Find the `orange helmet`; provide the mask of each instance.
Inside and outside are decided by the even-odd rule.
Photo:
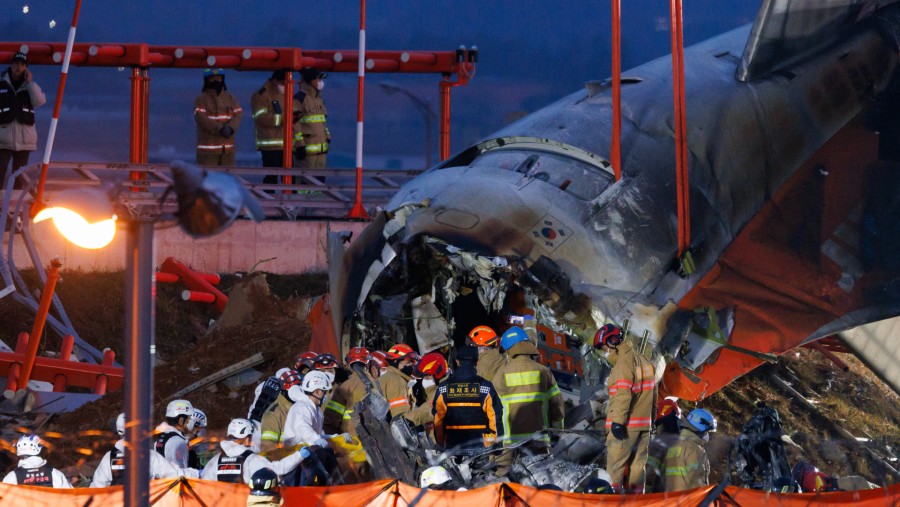
[[[469,332],[466,344],[472,346],[491,347],[497,345],[499,339],[495,331],[491,328],[487,326],[477,326]]]
[[[393,346],[388,350],[386,355],[388,360],[393,361],[399,360],[405,358],[409,356],[409,358],[415,360],[417,356],[414,350],[410,346],[406,344],[401,343]]]
[[[814,468],[805,473],[802,479],[801,486],[803,492],[812,492],[833,491],[834,489],[831,483],[832,481],[830,477]]]
[[[351,348],[345,358],[345,362],[348,366],[356,363],[360,363],[365,366],[368,360],[369,352],[365,347],[355,347]]]
[[[431,375],[437,380],[441,379],[448,373],[448,365],[444,356],[437,352],[431,352],[424,355],[419,361],[416,367],[417,373],[421,376]]]

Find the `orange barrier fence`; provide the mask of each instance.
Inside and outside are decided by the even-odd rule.
[[[362,506],[385,507],[406,506],[415,501],[416,507],[499,506],[533,506],[584,507],[596,505],[615,506],[698,506],[713,486],[671,494],[604,496],[541,490],[515,484],[500,484],[469,491],[426,491],[395,481],[383,480],[369,483],[326,488],[314,487],[282,488],[285,505],[312,505],[324,507],[353,507]],[[718,505],[804,507],[832,505],[852,505],[866,507],[900,505],[900,484],[886,489],[841,493],[779,495],[731,487],[727,488]],[[204,506],[227,507],[245,507],[249,490],[246,486],[199,480],[152,480],[150,487],[150,504],[159,507]],[[114,507],[123,506],[122,487],[60,490],[0,484],[0,497],[7,506],[47,506],[60,507],[94,505]]]

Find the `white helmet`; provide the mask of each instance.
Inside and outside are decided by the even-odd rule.
[[[171,401],[167,406],[165,416],[174,418],[184,414],[190,418],[193,414],[194,409],[192,405],[189,401],[180,399]]]
[[[125,436],[125,421],[126,423],[125,413],[120,413],[116,420],[116,429],[117,433],[121,436]]]
[[[43,448],[40,437],[34,433],[29,435],[24,435],[16,442],[16,452],[17,456],[35,456],[39,455]]]
[[[229,424],[227,430],[227,436],[231,436],[240,439],[253,435],[254,429],[254,424],[248,419],[239,418],[237,419],[233,419]]]
[[[301,387],[304,392],[310,393],[320,389],[326,391],[330,391],[332,388],[332,383],[327,374],[321,371],[315,370],[309,372],[304,376]]]
[[[205,413],[200,409],[194,408],[191,416],[194,422],[194,426],[200,428],[207,428],[207,417]]]
[[[420,477],[420,488],[424,489],[433,486],[439,486],[449,482],[452,480],[451,476],[446,469],[440,466],[432,466],[424,471]]]

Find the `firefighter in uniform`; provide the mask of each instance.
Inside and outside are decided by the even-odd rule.
[[[254,402],[250,405],[247,418],[257,423],[261,423],[262,417],[266,409],[275,401],[280,394],[282,386],[281,376],[287,372],[291,371],[291,368],[282,368],[276,371],[275,375],[269,377],[255,388],[255,395]]]
[[[366,371],[370,352],[365,347],[353,347],[345,357],[345,362],[352,372],[347,380],[334,389],[331,399],[326,405],[324,417],[324,431],[329,434],[348,433],[355,436],[356,430],[351,418],[355,405],[365,397],[368,392],[367,385],[374,386],[376,381]]]
[[[476,372],[478,376],[486,379],[493,378],[494,374],[505,364],[506,360],[499,350],[499,337],[493,329],[487,326],[477,326],[469,332],[466,342],[467,345],[477,347],[478,353]]]
[[[20,460],[16,469],[8,473],[3,479],[2,483],[59,488],[72,488],[71,484],[62,472],[50,466],[40,454],[44,447],[40,438],[34,434],[20,436],[16,444],[16,453]]]
[[[433,405],[437,389],[437,383],[442,381],[446,376],[449,370],[448,364],[443,355],[438,352],[429,352],[420,359],[416,366],[416,375],[422,382],[417,381],[413,390],[418,391],[418,395],[410,397],[411,403],[417,405],[407,413],[402,416],[412,422],[413,426],[427,426],[433,423],[434,419],[433,410]]]
[[[657,392],[655,369],[625,338],[620,328],[613,324],[606,324],[599,329],[594,338],[594,348],[605,355],[612,368],[608,378],[609,396],[606,424],[607,434],[607,458],[606,469],[611,476],[613,488],[620,492],[643,493],[653,412],[656,406]],[[630,476],[624,477],[627,468]]]
[[[167,405],[165,417],[166,421],[160,424],[155,430],[154,450],[179,469],[188,469],[189,450],[188,440],[185,434],[193,429],[194,421],[193,414],[194,410],[192,404],[186,400],[174,400]]]
[[[691,411],[685,418],[685,423],[678,439],[667,451],[663,465],[665,480],[665,492],[674,492],[707,486],[709,482],[710,463],[704,447],[711,433],[716,431],[717,421],[711,413],[704,409],[700,408]]]
[[[649,444],[648,457],[646,468],[646,493],[664,492],[665,477],[662,472],[662,466],[667,450],[678,440],[681,429],[681,421],[682,413],[675,397],[667,397],[658,403],[655,421],[655,431]]]
[[[501,338],[501,347],[507,352],[508,362],[496,372],[492,382],[502,402],[503,440],[505,445],[515,444],[526,439],[531,439],[525,446],[532,452],[544,453],[549,452],[550,437],[546,434],[534,435],[549,428],[563,429],[564,403],[556,381],[549,369],[534,360],[539,354],[537,348],[530,340],[525,330],[515,325],[507,330]],[[497,461],[499,468],[496,475],[504,475],[515,454],[508,448]]]
[[[26,165],[31,151],[37,150],[37,132],[35,126],[35,109],[46,103],[45,95],[39,86],[33,79],[27,64],[27,55],[20,52],[14,55],[10,66],[0,77],[0,189],[5,188],[8,171],[13,172]]]
[[[439,384],[433,406],[435,440],[439,446],[458,455],[472,455],[491,447],[502,437],[502,426],[503,410],[501,400],[493,384],[476,373],[475,364],[479,359],[478,350],[470,345],[459,348],[456,355],[456,370],[443,382]]]
[[[98,488],[123,485],[125,478],[124,472],[125,468],[125,413],[120,413],[116,421],[116,432],[121,438],[115,443],[113,448],[104,455],[96,469],[89,487]],[[184,474],[156,452],[149,452],[150,464],[150,479],[157,479],[174,478]]]
[[[282,70],[276,70],[260,89],[251,96],[251,104],[255,129],[256,148],[261,154],[263,167],[283,167],[283,145],[284,113],[285,79],[286,72]],[[279,183],[276,175],[266,175],[262,181],[266,184],[275,184]]]
[[[279,482],[278,475],[272,470],[268,468],[263,468],[256,471],[251,478],[251,490],[248,497],[247,503],[247,507],[277,507],[283,505],[284,501],[279,492]]]
[[[326,157],[331,140],[326,121],[327,113],[322,96],[322,92],[327,74],[320,72],[317,68],[307,67],[300,70],[302,81],[298,92],[294,96],[294,122],[300,127],[294,129],[295,165],[300,168],[326,168]]]
[[[390,418],[400,417],[411,410],[407,394],[407,387],[412,375],[417,356],[410,346],[402,343],[392,346],[387,352],[388,369],[378,379],[378,383],[384,396],[390,405]]]
[[[263,414],[261,424],[261,434],[260,451],[265,452],[275,449],[283,443],[285,422],[289,411],[295,402],[300,390],[301,379],[299,373],[294,370],[289,370],[281,375],[281,392],[275,401],[270,404]]]
[[[195,100],[194,118],[197,125],[197,138],[196,157],[199,164],[205,166],[233,166],[235,162],[235,134],[239,127],[242,117],[242,109],[234,96],[227,91],[223,69],[205,69],[204,74],[204,84],[200,94]]]
[[[278,461],[271,461],[253,452],[250,448],[254,427],[252,422],[246,419],[233,419],[229,424],[227,430],[227,438],[220,443],[222,451],[213,457],[202,471],[201,478],[207,480],[251,485],[251,479],[255,472],[263,468],[271,469],[281,476],[293,471],[310,454],[305,448],[291,454]]]

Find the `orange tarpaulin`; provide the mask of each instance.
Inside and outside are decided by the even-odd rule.
[[[715,486],[670,494],[626,495],[597,496],[537,489],[515,484],[498,484],[470,491],[426,491],[395,481],[383,480],[368,483],[343,486],[281,488],[286,505],[304,505],[326,507],[404,507],[416,501],[416,507],[492,507],[533,506],[584,507],[597,505],[614,506],[697,506]],[[900,484],[886,489],[839,493],[778,495],[732,487],[727,487],[719,505],[801,507],[836,505],[851,505],[867,507],[900,506]],[[150,503],[155,507],[245,507],[249,489],[244,485],[198,480],[152,480],[150,487]],[[86,505],[109,507],[123,506],[122,487],[89,489],[85,488],[64,490],[0,484],[0,502],[3,506],[42,507],[82,507]]]

